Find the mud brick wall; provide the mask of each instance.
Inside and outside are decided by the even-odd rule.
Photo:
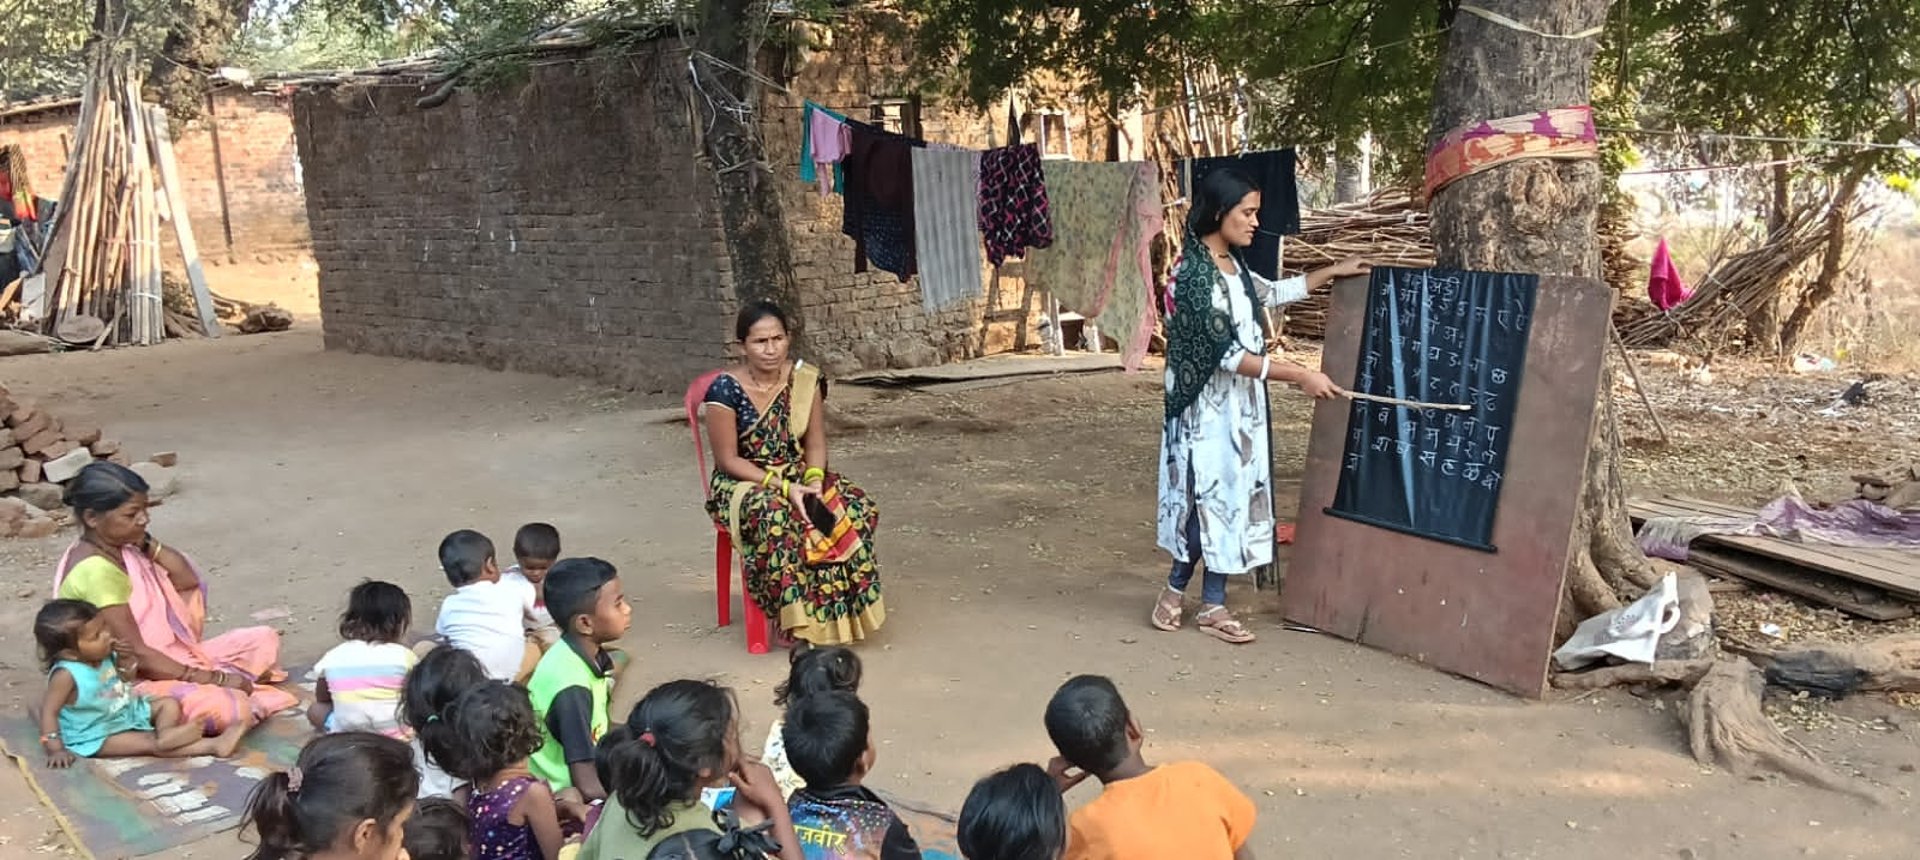
[[[277,255],[304,250],[308,245],[307,213],[301,183],[301,165],[297,162],[290,104],[286,98],[226,88],[214,94],[212,122],[200,118],[175,132],[175,150],[188,212],[201,252],[217,263],[229,249],[235,255]],[[63,107],[0,119],[0,144],[21,143],[36,193],[51,198],[58,197],[78,114],[77,107]],[[226,172],[226,216],[231,219],[233,246],[227,246],[215,154],[213,128],[218,128],[221,164]],[[171,253],[173,237],[171,228],[161,231]]]
[[[536,66],[526,84],[505,90],[461,91],[439,108],[419,109],[412,88],[307,90],[295,95],[326,346],[335,349],[591,378],[644,391],[674,390],[726,358],[732,291],[712,181],[690,154],[693,144],[684,97],[673,85],[671,59],[655,52],[618,62]]]

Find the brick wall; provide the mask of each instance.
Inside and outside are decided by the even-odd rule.
[[[442,107],[421,110],[411,88],[350,87],[302,90],[293,100],[328,348],[590,377],[643,390],[670,390],[725,358],[735,300],[712,176],[692,156],[696,142],[688,121],[684,52],[672,41],[612,61],[591,59],[536,66],[525,84],[502,90],[461,90]],[[813,358],[836,374],[866,368],[927,366],[1006,348],[1029,319],[1017,309],[998,316],[1003,329],[986,334],[987,290],[970,303],[936,314],[924,313],[918,280],[902,283],[887,273],[853,274],[853,242],[840,234],[841,203],[797,182],[802,97],[770,90],[764,101],[763,133],[782,193]],[[902,94],[900,39],[874,27],[842,27],[825,50],[768,55],[765,70],[794,93],[863,118],[874,99]],[[923,109],[922,132],[929,140],[973,147],[996,144],[987,115]],[[1020,309],[1022,297],[1014,284],[995,307]],[[1073,125],[1080,140],[1091,141],[1083,111]]]
[[[307,216],[296,157],[291,113],[286,99],[225,88],[214,97],[213,123],[217,124],[221,164],[225,169],[227,216],[231,218],[233,254],[264,255],[301,250],[308,246]],[[175,133],[175,152],[191,222],[203,253],[217,260],[227,248],[210,122],[202,118]],[[0,118],[0,143],[19,143],[23,147],[37,194],[58,197],[78,108],[65,107]],[[163,230],[163,237],[171,245],[171,230]]]
[[[712,181],[689,155],[693,144],[685,100],[675,83],[673,62],[656,51],[609,63],[542,65],[517,89],[460,92],[439,108],[420,110],[409,87],[303,91],[294,96],[327,348],[594,378],[643,390],[670,390],[723,360],[733,303]]]

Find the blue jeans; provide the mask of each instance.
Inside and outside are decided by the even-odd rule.
[[[1168,589],[1184,594],[1203,556],[1197,511],[1190,509],[1183,536],[1190,561],[1174,561],[1168,579]],[[1215,573],[1209,570],[1202,574],[1202,606],[1213,606],[1224,605],[1228,575]]]

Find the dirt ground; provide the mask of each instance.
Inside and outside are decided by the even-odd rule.
[[[1002,765],[1051,755],[1039,715],[1055,685],[1076,672],[1114,675],[1150,734],[1149,760],[1202,759],[1224,771],[1260,805],[1255,850],[1263,857],[1657,858],[1913,857],[1920,822],[1848,797],[1772,780],[1742,780],[1694,764],[1672,709],[1617,692],[1534,704],[1344,641],[1281,630],[1271,597],[1236,584],[1232,601],[1251,611],[1260,642],[1234,649],[1191,630],[1160,634],[1145,623],[1166,562],[1153,546],[1152,504],[1160,395],[1156,376],[1108,374],[1039,381],[950,395],[836,390],[834,463],[867,488],[883,510],[878,544],[891,619],[863,649],[881,756],[874,784],[953,809],[976,777]],[[135,453],[180,451],[182,491],[155,512],[154,532],[212,570],[215,630],[281,611],[288,662],[311,661],[330,645],[347,583],[369,576],[399,582],[414,595],[416,624],[429,627],[447,587],[431,556],[439,537],[457,527],[478,527],[506,546],[516,525],[537,518],[558,524],[568,553],[601,555],[618,565],[637,611],[626,645],[637,658],[615,694],[620,713],[652,684],[686,675],[716,677],[740,690],[749,746],[763,738],[784,659],[745,653],[740,628],[714,629],[712,542],[685,427],[646,420],[673,399],[626,396],[575,381],[326,352],[310,318],[288,333],[86,354],[8,359],[0,367],[5,383],[67,415],[100,423]],[[1799,451],[1819,462],[1739,457],[1739,477],[1689,477],[1768,427],[1702,409],[1665,416],[1690,432],[1727,427],[1733,449],[1685,442],[1668,454],[1640,452],[1630,469],[1637,481],[1666,474],[1672,489],[1756,497],[1779,478],[1814,471],[1828,479],[1916,452],[1915,434],[1889,438],[1879,425],[1844,434],[1872,442]],[[1869,700],[1835,709],[1836,718],[1795,738],[1909,799],[1920,786],[1920,714]],[[0,652],[0,704],[18,713],[41,689],[26,629],[65,537],[1,544]],[[6,857],[64,853],[59,834],[12,768],[0,772],[0,853]],[[1285,473],[1303,457],[1306,412],[1297,398],[1281,397],[1277,453]],[[176,856],[237,857],[231,834],[193,846]],[[1630,439],[1643,436],[1627,404]]]

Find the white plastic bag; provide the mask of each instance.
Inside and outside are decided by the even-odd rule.
[[[1632,604],[1597,615],[1581,623],[1573,635],[1554,655],[1555,662],[1563,669],[1575,669],[1611,656],[1631,662],[1653,663],[1660,638],[1679,624],[1680,616],[1676,579],[1673,573],[1667,573],[1652,590]]]

